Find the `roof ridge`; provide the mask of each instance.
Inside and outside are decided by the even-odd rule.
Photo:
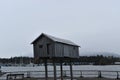
[[[43,33],[41,33],[41,35],[35,39],[32,43],[33,44],[37,39],[43,35],[47,37],[56,42],[58,42],[71,45],[78,46],[78,45],[73,42],[69,40],[60,38],[50,35]]]
[[[60,38],[50,35],[43,33],[45,35],[54,41],[57,42],[65,43],[70,45],[74,45],[79,46],[70,40],[61,38]],[[57,40],[56,41],[56,39],[57,39]],[[59,40],[58,41],[58,39],[59,39]]]

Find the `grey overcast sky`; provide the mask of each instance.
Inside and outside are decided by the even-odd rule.
[[[112,52],[120,54],[120,0],[1,0],[0,3],[0,57],[22,56],[27,55],[31,56],[33,53],[32,45],[30,45],[31,42],[43,32],[44,33],[58,37],[70,40],[76,43],[81,46],[80,53],[87,52]]]

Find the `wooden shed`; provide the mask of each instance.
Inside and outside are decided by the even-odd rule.
[[[63,80],[63,70],[62,66],[63,62],[67,62],[66,61],[70,64],[70,70],[71,80],[73,80],[72,64],[72,60],[75,59],[79,58],[79,46],[71,41],[59,38],[49,35],[43,33],[32,42],[34,51],[34,57],[36,61],[38,61],[42,60],[44,62],[45,68],[45,80],[48,80],[48,74],[47,65],[47,61],[50,60],[53,62],[54,70],[54,80],[58,80],[56,78],[56,63],[60,63],[61,76],[61,80]]]
[[[79,46],[71,41],[63,39],[57,38],[58,37],[53,37],[53,36],[42,33],[41,35],[32,42],[34,50],[34,57],[37,58],[38,57],[43,58],[47,57],[46,58],[60,57],[58,58],[64,57],[75,58],[79,57]]]

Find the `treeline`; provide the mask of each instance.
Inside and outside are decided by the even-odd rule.
[[[120,62],[120,58],[115,57],[111,56],[105,57],[107,56],[98,55],[96,56],[80,56],[79,59],[75,59],[73,62],[75,63],[73,64],[85,64],[83,65],[87,64],[100,65],[107,65],[114,64],[116,62]],[[27,64],[34,63],[34,58],[30,57],[12,57],[10,58],[0,58],[0,64]]]
[[[107,57],[102,55],[99,55],[95,56],[82,56],[79,58],[79,62],[84,63],[88,64],[86,63],[92,63],[94,65],[110,65],[115,63],[116,62],[120,62],[120,58],[119,57],[107,56]]]
[[[3,64],[9,64],[7,63],[16,64],[29,64],[34,62],[34,59],[31,57],[12,57],[10,58],[0,58],[0,63]]]

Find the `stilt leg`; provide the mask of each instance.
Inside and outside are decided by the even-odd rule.
[[[60,64],[61,76],[61,80],[63,80],[63,71],[62,62],[61,60]]]
[[[45,59],[44,63],[45,61],[45,80],[48,80],[48,75],[47,64],[47,59]]]
[[[70,62],[70,70],[71,80],[73,80],[73,75],[72,64],[71,59]]]
[[[54,72],[54,80],[56,80],[56,65],[55,60],[53,60]]]

